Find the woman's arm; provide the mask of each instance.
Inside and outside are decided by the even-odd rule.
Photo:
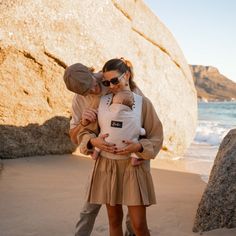
[[[161,149],[162,148],[163,140],[163,127],[161,121],[160,121],[152,104],[148,98],[144,97],[143,96],[142,115],[142,119],[143,127],[146,131],[146,138],[140,139],[139,142],[142,146],[143,150],[140,152],[136,152],[136,153],[140,158],[147,159],[154,159]]]
[[[99,129],[97,120],[94,122],[90,123],[86,126],[84,126],[80,125],[80,128],[77,134],[76,135],[76,139],[80,145],[79,144],[80,152],[83,154],[88,155],[92,153],[93,151],[94,146],[91,144],[90,140],[97,137],[99,133]]]
[[[92,122],[86,126],[83,126],[83,128],[81,128],[79,133],[77,135],[77,139],[80,144],[80,152],[83,154],[88,155],[92,153],[93,152],[93,148],[96,147],[100,149],[101,150],[108,152],[115,153],[116,148],[115,144],[107,142],[105,139],[110,135],[108,134],[100,134],[99,136],[99,128],[97,120],[94,122]]]

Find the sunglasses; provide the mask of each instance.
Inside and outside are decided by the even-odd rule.
[[[115,77],[109,80],[103,80],[102,83],[104,86],[109,87],[111,83],[112,84],[115,85],[119,84],[120,81],[125,74],[124,72],[123,74],[118,77]]]

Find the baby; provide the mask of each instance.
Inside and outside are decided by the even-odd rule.
[[[118,135],[120,139],[124,140],[127,136],[127,132],[129,132],[129,136],[131,132],[135,132],[134,135],[137,133],[137,130],[130,130],[128,131],[119,126],[126,119],[126,122],[135,122],[133,115],[135,116],[136,115],[131,112],[133,112],[134,102],[134,96],[132,92],[128,90],[123,91],[119,92],[113,96],[112,102],[109,106],[109,110],[114,113],[114,115],[110,121],[109,118],[104,117],[111,126],[111,128],[109,134],[110,139],[111,137],[116,140]],[[141,162],[140,161],[135,153],[131,153],[131,162],[133,166],[137,165]],[[100,153],[100,149],[99,149],[95,147],[95,149],[92,155],[91,156],[95,161],[98,157]],[[139,136],[144,136],[146,132],[145,131],[140,124],[140,128],[139,133],[135,139],[138,140]],[[126,116],[125,113],[127,114],[128,111],[129,115],[130,116]],[[121,129],[116,129],[120,127]],[[118,120],[119,121],[114,121],[114,120]],[[122,133],[122,137],[120,136]],[[123,116],[121,115],[124,114]],[[116,118],[118,119],[113,119]]]

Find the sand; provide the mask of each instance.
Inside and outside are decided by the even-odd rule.
[[[33,157],[10,160],[2,160],[3,168],[0,175],[0,236],[70,236],[74,235],[74,228],[85,197],[85,190],[93,164],[93,160],[75,155],[57,155],[51,156],[47,156]],[[164,236],[196,236],[201,234],[192,232],[193,221],[199,201],[206,185],[197,174],[187,173],[179,166],[171,165],[171,161],[161,160],[159,163],[155,162],[157,169],[152,169],[152,173],[157,197],[158,204],[148,208],[148,224],[151,231],[151,235]],[[97,218],[92,236],[103,236],[108,235],[108,224],[105,207],[102,208]],[[236,229],[221,229],[203,233],[203,235],[210,236],[236,236]]]

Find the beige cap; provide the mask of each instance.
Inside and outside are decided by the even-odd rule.
[[[93,80],[93,74],[89,69],[89,68],[84,65],[80,63],[76,63],[66,68],[63,78],[66,85],[67,89],[75,93],[82,95],[86,94],[87,91],[91,88]]]

